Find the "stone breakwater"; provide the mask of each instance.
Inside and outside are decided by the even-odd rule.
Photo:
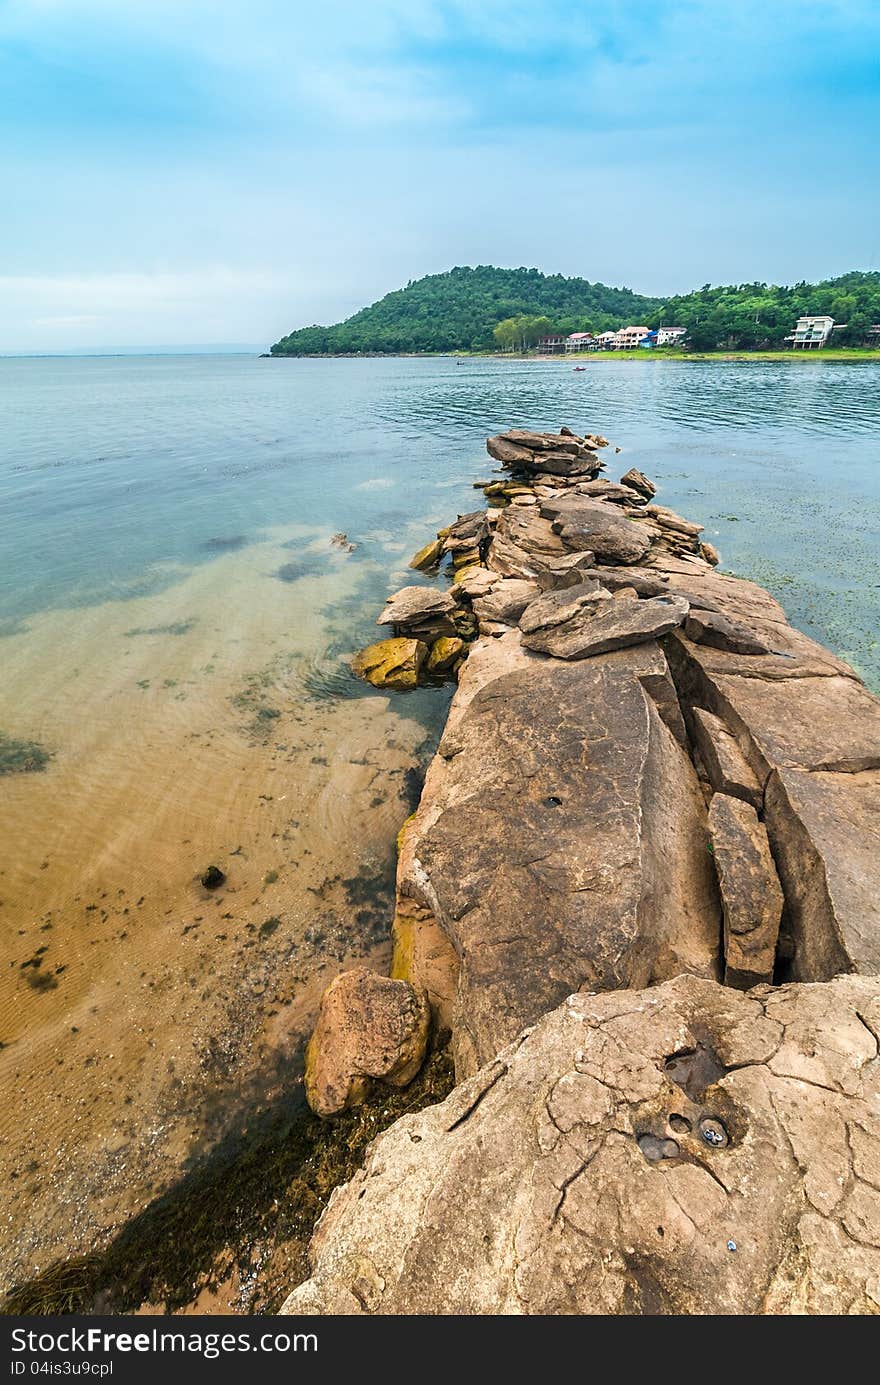
[[[655,502],[654,484],[633,469],[614,482],[601,477],[603,437],[509,431],[486,444],[507,475],[481,483],[489,508],[459,518],[412,560],[425,571],[451,557],[450,591],[414,585],[394,595],[379,618],[394,634],[357,658],[355,668],[377,685],[407,687],[426,677],[458,677],[458,689],[417,810],[401,831],[391,977],[350,971],[328,988],[308,1051],[306,1088],[314,1110],[327,1117],[362,1099],[373,1083],[405,1085],[418,1069],[430,1028],[450,1039],[458,1084],[445,1102],[399,1121],[375,1141],[362,1172],[335,1192],[312,1240],[312,1276],[288,1298],[285,1312],[643,1313],[880,1312],[880,703],[841,660],[790,626],[780,605],[758,585],[717,572],[718,556],[695,525]]]

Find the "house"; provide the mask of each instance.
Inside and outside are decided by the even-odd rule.
[[[657,346],[663,346],[669,344],[679,343],[686,334],[686,328],[680,327],[661,327],[657,328]]]
[[[593,348],[595,341],[593,334],[589,332],[577,332],[571,334],[566,338],[565,345],[566,352],[573,352]]]
[[[639,349],[653,349],[658,343],[658,332],[656,328],[648,331],[646,335],[638,342]]]
[[[565,347],[565,339],[560,335],[546,335],[539,339],[537,344],[539,351],[549,353],[562,351]]]
[[[614,333],[613,349],[634,349],[639,345],[643,338],[648,335],[649,329],[645,326],[627,326]]]
[[[810,349],[814,348],[819,349],[826,345],[835,326],[834,318],[826,315],[804,316],[799,318],[795,330],[783,339],[791,344],[793,348]]]
[[[598,349],[602,349],[607,350],[614,349],[616,333],[612,331],[606,331],[599,334],[595,339],[595,343]]]

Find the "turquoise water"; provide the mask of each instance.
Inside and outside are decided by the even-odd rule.
[[[705,524],[727,567],[763,582],[783,601],[793,621],[855,663],[868,681],[880,686],[880,576],[877,565],[880,506],[880,367],[874,364],[601,362],[578,374],[564,363],[427,360],[301,361],[206,357],[0,360],[0,493],[4,517],[0,621],[7,632],[38,611],[151,593],[222,552],[257,541],[270,527],[292,521],[344,530],[358,545],[357,560],[381,559],[350,611],[353,637],[361,637],[365,614],[386,591],[387,554],[367,535],[376,531],[419,537],[434,521],[475,503],[470,483],[490,468],[482,446],[486,433],[510,424],[601,429],[624,450],[608,466],[636,464],[659,482],[661,500]]]

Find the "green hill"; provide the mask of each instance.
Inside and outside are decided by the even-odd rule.
[[[501,320],[521,315],[547,317],[556,331],[602,330],[648,319],[647,315],[660,306],[662,300],[639,295],[626,288],[612,288],[582,279],[544,274],[535,269],[505,269],[460,267],[412,282],[334,326],[300,328],[273,345],[272,355],[431,352],[494,348],[493,329]]]
[[[865,342],[868,327],[880,323],[880,271],[854,272],[816,284],[799,283],[789,287],[755,283],[736,286],[711,287],[707,285],[689,294],[671,298],[648,316],[648,325],[678,325],[688,329],[688,349],[699,351],[718,349],[762,349],[782,347],[784,339],[801,315],[829,315],[845,327],[835,329],[832,339],[833,346],[853,346]]]

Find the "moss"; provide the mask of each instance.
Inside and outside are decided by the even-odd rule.
[[[433,1050],[415,1081],[401,1091],[378,1087],[364,1105],[331,1121],[318,1120],[299,1100],[295,1111],[273,1115],[254,1138],[248,1120],[239,1139],[229,1135],[198,1167],[129,1222],[102,1251],[57,1262],[39,1276],[10,1290],[0,1309],[6,1315],[56,1315],[86,1312],[127,1313],[149,1301],[168,1312],[178,1310],[237,1271],[241,1283],[251,1283],[250,1312],[275,1312],[288,1292],[308,1274],[307,1249],[311,1233],[334,1188],[350,1179],[363,1162],[368,1144],[397,1119],[446,1098],[453,1085],[452,1062],[445,1047]]]

